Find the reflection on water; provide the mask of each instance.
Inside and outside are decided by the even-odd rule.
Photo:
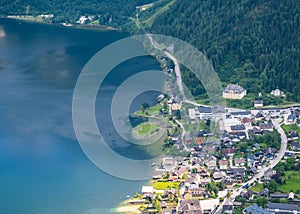
[[[2,25],[0,25],[0,37],[5,37],[6,35],[4,29]]]
[[[98,213],[106,214],[108,209],[114,207],[129,194],[134,194],[146,182],[136,182],[119,179],[106,174],[91,164],[82,151],[75,138],[72,122],[72,102],[73,88],[79,73],[88,60],[99,50],[106,45],[116,40],[123,38],[123,34],[116,32],[105,32],[83,31],[59,27],[29,23],[19,24],[19,21],[0,19],[1,30],[0,47],[0,91],[0,212],[13,214],[18,213],[31,214],[76,213],[85,213],[90,210],[102,210]],[[141,66],[154,65],[158,66],[154,59],[149,58],[135,64],[135,68]],[[131,69],[130,63],[119,69],[121,73],[125,69]],[[99,113],[98,117],[105,121],[107,116]],[[112,82],[109,87],[115,87]],[[134,108],[139,108],[138,102]],[[113,133],[110,129],[106,133]]]

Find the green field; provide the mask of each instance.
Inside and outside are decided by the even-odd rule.
[[[263,190],[264,189],[263,184],[259,183],[249,189],[253,190],[252,191],[257,193]]]
[[[156,182],[154,186],[155,189],[158,190],[166,190],[171,188],[178,189],[180,184],[180,182]]]
[[[159,126],[157,124],[148,122],[146,122],[141,124],[136,128],[138,129],[138,133],[139,135],[143,135],[152,134],[152,132],[154,132],[157,128],[158,130]]]
[[[284,192],[289,192],[293,191],[294,193],[298,190],[300,190],[300,171],[285,171],[286,180],[286,184],[279,186],[279,189]]]

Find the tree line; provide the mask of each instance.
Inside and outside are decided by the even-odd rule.
[[[170,9],[158,17],[149,29],[151,32],[170,35],[191,43],[206,55],[212,63],[220,78],[225,83],[238,83],[253,93],[262,92],[270,93],[270,91],[278,87],[286,92],[289,100],[300,101],[300,71],[299,67],[300,53],[300,43],[299,39],[300,25],[300,2],[297,0],[288,0],[284,1],[276,0],[230,0],[226,1],[218,0],[197,1],[181,0],[172,5]],[[196,95],[204,93],[200,83],[193,74],[185,69],[183,73],[183,79],[188,86],[191,85],[190,89]],[[195,84],[200,86],[195,88]]]

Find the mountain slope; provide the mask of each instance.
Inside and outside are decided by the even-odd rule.
[[[173,4],[169,10],[157,17],[149,29],[153,33],[157,33],[169,35],[182,39],[196,46],[200,51],[204,52],[212,62],[222,81],[239,83],[251,92],[256,93],[259,91],[269,92],[277,87],[286,91],[290,100],[300,101],[300,70],[299,66],[300,54],[300,1],[296,0],[267,0],[263,1],[257,0],[230,0],[226,1],[218,0],[202,0],[198,1],[180,0]],[[184,78],[187,82],[191,82],[191,78]],[[191,76],[188,72],[183,76]],[[204,91],[200,89],[200,94]]]

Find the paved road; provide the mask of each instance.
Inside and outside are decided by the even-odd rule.
[[[184,101],[186,99],[184,89],[182,82],[181,74],[180,70],[180,66],[178,60],[170,53],[166,51],[163,51],[165,55],[173,61],[175,67],[174,68],[175,73],[177,77],[176,81],[178,86],[179,91],[183,98]],[[151,33],[150,35],[149,32],[147,35],[150,41],[150,42],[153,46],[155,48],[159,50],[161,50],[161,49],[157,43],[154,40]]]
[[[184,148],[184,151],[188,151],[189,153],[190,149],[188,149],[188,148],[184,142],[184,137],[186,132],[184,127],[182,123],[177,120],[175,120],[177,124],[181,127],[182,131],[181,137],[181,141]]]
[[[281,147],[276,157],[270,161],[270,162],[269,166],[264,166],[262,170],[251,178],[250,180],[242,184],[242,186],[243,186],[248,183],[249,185],[250,186],[259,179],[264,176],[265,171],[269,169],[269,168],[273,168],[280,162],[284,155],[287,150],[287,138],[283,130],[277,120],[273,119],[275,120],[272,120],[275,129],[277,130],[281,137]],[[218,214],[222,212],[222,206],[226,204],[231,204],[235,199],[238,196],[245,190],[241,188],[234,190],[231,196],[228,199],[224,200],[216,211],[215,214]]]

